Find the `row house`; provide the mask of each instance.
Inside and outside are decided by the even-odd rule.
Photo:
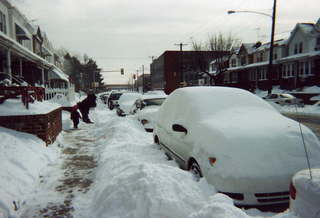
[[[47,36],[40,28],[41,27],[32,25],[26,17],[15,7],[7,0],[1,0],[0,3],[0,74],[8,74],[13,83],[21,83],[22,80],[33,86],[49,86],[55,84],[59,84],[59,86],[67,87],[70,86],[68,76],[60,69],[61,65],[60,57],[55,52],[52,45]]]
[[[224,85],[242,88],[249,90],[259,89],[266,90],[271,81],[271,85],[278,85],[283,89],[291,90],[305,86],[320,85],[320,18],[317,23],[298,23],[291,33],[289,38],[278,40],[274,42],[273,62],[272,70],[269,79],[268,76],[268,71],[270,48],[270,43],[263,44],[259,43],[243,43],[230,58],[228,71],[224,73]]]

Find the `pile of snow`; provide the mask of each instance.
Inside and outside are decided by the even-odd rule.
[[[320,168],[311,170],[312,174],[312,180],[310,177],[310,172],[308,169],[300,171],[293,178],[293,184],[296,189],[296,200],[290,199],[290,209],[297,214],[302,217],[311,217],[318,218],[320,214],[320,206],[319,208],[320,202]]]
[[[0,116],[7,116],[24,115],[45,114],[46,114],[60,107],[61,107],[61,105],[47,101],[41,101],[43,102],[35,101],[34,103],[30,103],[29,105],[29,109],[26,108],[23,104],[20,99],[7,99],[4,103],[0,105]]]
[[[119,108],[123,110],[125,114],[129,114],[131,109],[132,109],[134,103],[140,96],[141,98],[141,94],[137,93],[125,93],[121,95],[118,101],[119,107]]]
[[[77,103],[75,102],[70,102],[66,96],[62,94],[59,93],[57,94],[52,98],[48,101],[58,104],[60,104],[62,106],[68,107],[71,106],[73,106]]]
[[[45,143],[35,136],[28,134],[15,131],[0,127],[0,136],[1,140],[0,147],[0,164],[1,168],[0,173],[0,217],[12,217],[15,213],[16,215],[15,206],[18,210],[30,193],[36,189],[40,181],[41,172],[48,164],[56,161],[57,157],[57,153],[52,145],[49,147],[45,147]]]

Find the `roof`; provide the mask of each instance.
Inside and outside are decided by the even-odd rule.
[[[69,81],[68,76],[69,75],[67,75],[62,71],[58,68],[57,67],[53,67],[50,71],[51,72],[50,77],[51,75],[51,79],[59,79],[64,80],[68,82]]]

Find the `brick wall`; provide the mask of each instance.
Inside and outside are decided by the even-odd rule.
[[[0,116],[0,126],[15,130],[32,134],[37,136],[47,143],[45,145],[52,144],[56,139],[56,138],[62,129],[61,112],[61,108],[57,108],[59,109],[54,110],[47,114],[31,115],[9,116]]]

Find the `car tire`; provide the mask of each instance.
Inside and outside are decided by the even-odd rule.
[[[114,107],[112,103],[110,101],[108,106],[110,110],[113,110]]]
[[[196,181],[197,181],[201,180],[199,179],[203,177],[202,174],[201,169],[198,163],[194,160],[192,160],[189,166],[189,170],[193,176]]]

